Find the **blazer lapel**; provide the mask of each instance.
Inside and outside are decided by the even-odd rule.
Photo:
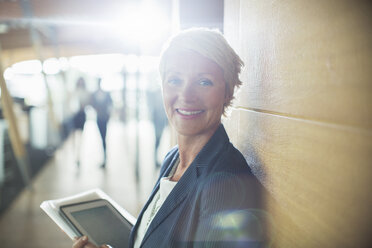
[[[152,233],[166,218],[168,216],[176,209],[192,190],[193,187],[195,187],[198,176],[198,169],[196,165],[191,164],[190,166],[171,192],[161,207],[151,223],[142,242],[142,245]]]
[[[129,243],[129,247],[133,247],[134,245],[134,241],[135,235],[144,213],[148,206],[151,202],[157,191],[159,189],[160,179],[165,176],[169,174],[172,168],[172,166],[177,158],[178,158],[178,149],[177,149],[169,155],[169,159],[165,159],[164,164],[167,167],[162,171],[164,172],[161,172],[159,177],[152,192],[151,192],[150,196],[148,200],[142,209],[133,228],[132,227]]]

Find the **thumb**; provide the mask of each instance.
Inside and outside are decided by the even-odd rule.
[[[73,247],[82,247],[88,242],[88,238],[85,236],[82,237],[73,239],[75,240],[74,241]]]

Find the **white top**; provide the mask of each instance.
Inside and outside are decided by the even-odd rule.
[[[150,224],[160,208],[166,199],[177,183],[178,182],[170,181],[170,179],[174,173],[177,166],[178,166],[179,160],[177,160],[170,173],[168,177],[164,177],[160,179],[159,189],[154,196],[151,202],[148,206],[144,213],[138,228],[136,234],[134,245],[134,248],[139,248],[145,235]]]

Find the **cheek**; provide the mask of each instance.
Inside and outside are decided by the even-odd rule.
[[[223,107],[223,106],[225,103],[225,94],[224,90],[215,90],[217,91],[210,92],[209,96],[208,96],[204,99],[210,99],[209,104],[209,106],[217,108]]]
[[[170,92],[168,90],[164,89],[163,90],[163,102],[166,109],[166,110],[171,106],[172,102],[172,96]]]

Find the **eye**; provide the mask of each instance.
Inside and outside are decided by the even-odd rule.
[[[173,85],[177,85],[181,83],[181,80],[178,78],[169,78],[167,81],[167,83]]]
[[[213,85],[213,82],[211,80],[207,79],[201,79],[199,82],[200,85],[204,86],[208,86]]]

